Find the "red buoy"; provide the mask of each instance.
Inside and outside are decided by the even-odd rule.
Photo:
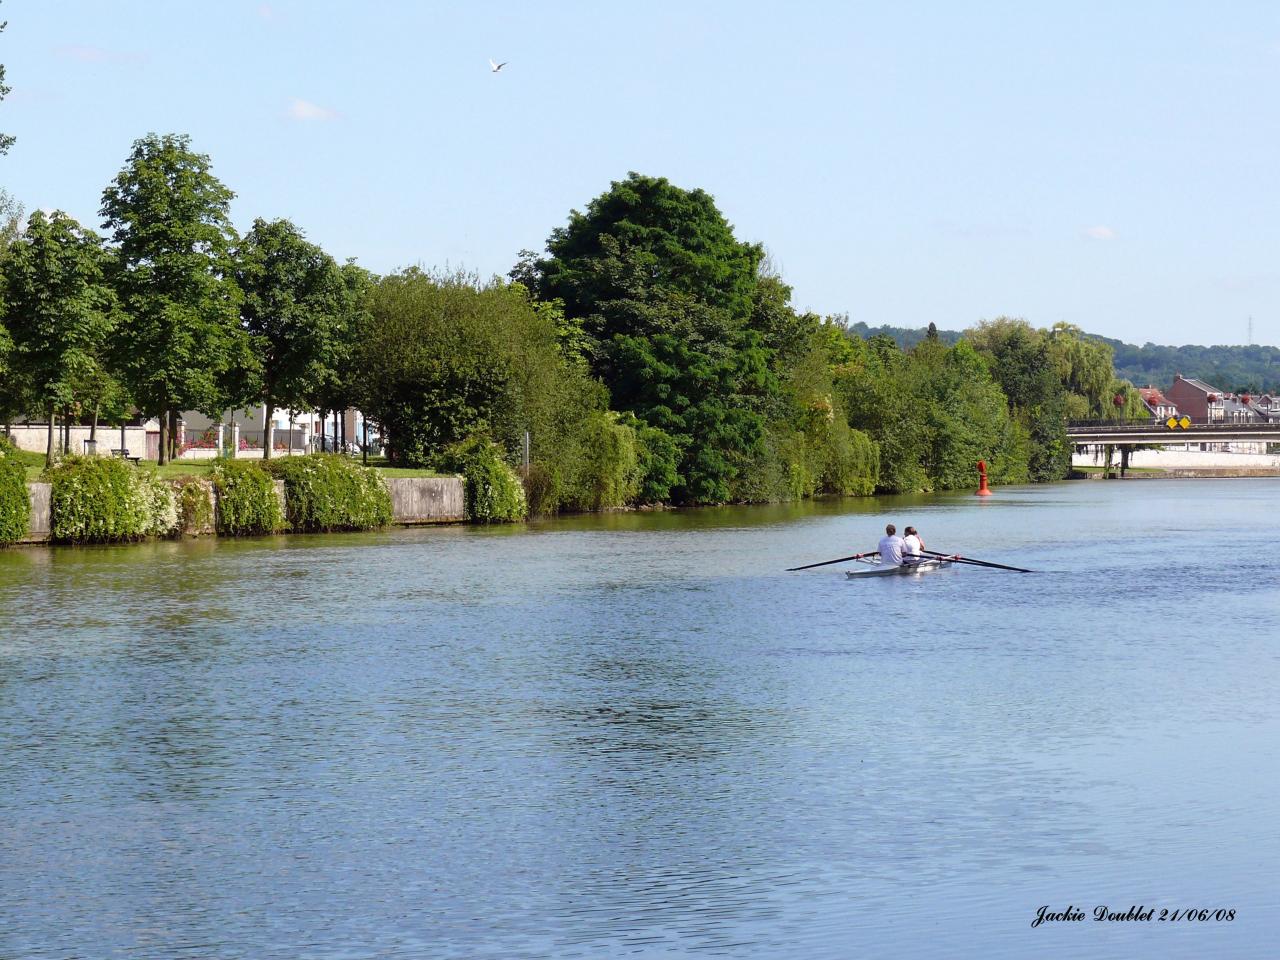
[[[991,496],[992,492],[988,485],[987,468],[985,461],[981,460],[977,463],[980,485],[975,495],[980,496]]]

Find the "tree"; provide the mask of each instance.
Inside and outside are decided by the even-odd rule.
[[[565,320],[580,327],[584,355],[593,371],[613,393],[613,405],[663,432],[680,454],[675,497],[688,502],[716,502],[731,498],[734,480],[758,453],[777,380],[769,365],[775,353],[803,340],[803,328],[789,312],[787,288],[775,277],[758,274],[764,254],[760,245],[740,242],[707,193],[680,189],[664,179],[632,174],[589,203],[586,213],[572,212],[567,226],[554,230],[547,244],[548,257],[532,263],[526,254],[511,276],[532,287],[543,302],[562,304]]]
[[[276,409],[296,410],[305,406],[333,377],[331,366],[347,300],[347,288],[342,271],[333,259],[317,246],[306,241],[300,232],[287,220],[265,221],[257,218],[237,252],[236,280],[245,298],[240,308],[244,326],[251,336],[258,365],[259,398],[264,405],[264,459],[272,456],[272,418]]]
[[[414,268],[381,279],[372,293],[366,327],[357,339],[353,367],[361,373],[356,393],[364,412],[386,428],[395,461],[417,466],[434,462],[448,447],[478,432],[486,432],[511,456],[522,448],[525,430],[531,433],[534,459],[555,463],[572,459],[563,448],[588,414],[604,407],[603,390],[590,382],[584,371],[561,355],[554,313],[534,306],[521,284],[480,283],[465,274],[431,275]]]
[[[25,382],[30,401],[50,414],[47,460],[51,462],[54,451],[54,417],[59,409],[67,416],[76,402],[92,398],[106,378],[103,360],[106,342],[119,320],[118,303],[104,276],[107,256],[97,236],[60,211],[47,218],[39,210],[30,217],[23,237],[8,249],[4,262],[6,325],[14,342],[10,357],[15,377]]]
[[[1024,320],[1001,317],[966,332],[966,336],[987,360],[994,377],[1007,397],[1011,410],[1028,432],[1031,444],[1029,479],[1036,482],[1057,480],[1065,477],[1070,467],[1071,446],[1066,433],[1067,390],[1044,333],[1033,328]]]
[[[662,332],[693,335],[695,339],[721,340],[742,325],[751,313],[763,248],[738,241],[710,195],[701,190],[685,191],[663,179],[631,173],[626,180],[612,183],[610,189],[589,203],[586,213],[571,211],[568,225],[554,230],[546,245],[550,257],[538,261],[534,270],[525,265],[518,279],[533,284],[541,300],[560,300],[569,319],[583,319],[586,332],[603,345],[615,335],[631,336]],[[704,322],[690,331],[645,328],[654,322],[673,318],[625,309],[658,290],[673,299],[708,307],[698,319]]]
[[[114,279],[127,315],[119,340],[121,373],[137,404],[147,415],[160,417],[160,463],[167,461],[171,444],[169,433],[180,409],[196,409],[215,417],[228,407],[244,402],[242,367],[251,361],[248,336],[239,324],[240,291],[235,282],[232,252],[236,237],[227,215],[233,193],[211,174],[209,157],[192,152],[187,135],[150,135],[135,142],[127,164],[104,192],[101,212],[119,250]]]
[[[0,155],[7,153],[9,149],[15,141],[14,137],[10,135],[0,134]],[[4,83],[5,75],[5,68],[3,64],[0,64],[0,100],[3,100],[6,95],[10,92],[10,87]],[[5,28],[8,22],[0,22],[0,34]]]
[[[0,255],[3,255],[4,250],[20,236],[24,211],[23,204],[5,190],[0,187]]]

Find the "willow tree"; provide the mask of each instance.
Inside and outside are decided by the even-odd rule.
[[[235,394],[244,378],[237,373],[249,360],[249,339],[240,324],[240,291],[234,279],[233,248],[237,238],[227,215],[234,194],[212,175],[208,156],[191,151],[189,136],[151,134],[135,142],[127,164],[103,193],[101,213],[118,251],[115,282],[127,315],[117,339],[122,376],[143,413],[160,418],[160,463],[167,461],[171,446],[170,432],[181,409],[196,409],[212,417],[245,398]]]

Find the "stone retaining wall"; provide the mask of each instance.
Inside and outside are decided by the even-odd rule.
[[[441,477],[437,478],[389,478],[384,480],[391,496],[393,523],[399,525],[411,525],[462,522],[466,520],[463,481],[460,477]],[[31,482],[27,484],[31,505],[31,516],[28,535],[21,543],[36,543],[49,541],[51,533],[51,484],[43,482]],[[276,479],[274,486],[283,511],[285,506],[285,483]],[[210,497],[214,499],[212,484],[206,482]]]
[[[27,538],[19,542],[46,542],[51,536],[51,484],[44,482],[29,482],[27,486],[31,509]]]
[[[465,505],[463,480],[457,476],[437,478],[389,478],[385,480],[391,497],[393,522],[406,525],[456,522],[465,521]]]

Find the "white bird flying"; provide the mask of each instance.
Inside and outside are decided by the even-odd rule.
[[[491,68],[491,72],[497,73],[508,63],[506,62],[496,63],[491,57],[489,61]]]

